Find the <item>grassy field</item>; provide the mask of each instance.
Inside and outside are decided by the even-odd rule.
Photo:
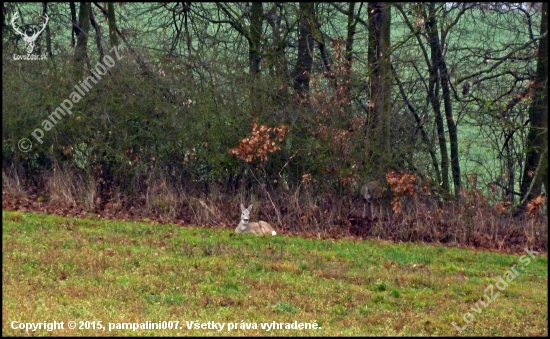
[[[252,235],[234,234],[232,230],[222,230],[129,222],[70,218],[14,212],[3,212],[3,285],[2,336],[75,336],[164,335],[168,336],[287,335],[310,336],[363,335],[372,336],[389,335],[548,336],[548,281],[547,256],[540,254],[509,255],[443,247],[368,241],[306,239],[286,236],[259,238]],[[77,329],[69,329],[72,320]]]

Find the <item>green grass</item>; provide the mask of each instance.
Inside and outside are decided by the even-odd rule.
[[[121,336],[125,335],[166,336],[269,335],[329,336],[344,335],[458,335],[453,323],[461,329],[466,325],[463,317],[468,311],[474,318],[460,335],[475,336],[548,335],[547,257],[539,254],[527,264],[518,256],[443,247],[366,241],[308,239],[284,236],[262,238],[251,235],[236,234],[232,231],[130,222],[81,219],[3,211],[3,305],[2,336],[61,335]],[[476,312],[476,307],[489,285],[498,286],[499,278],[513,266],[521,273],[501,291],[494,286],[494,293],[501,292],[492,303]],[[109,323],[143,323],[148,322],[168,326],[177,325],[178,329],[108,329]],[[48,323],[64,321],[64,328],[51,331],[40,329],[35,332],[11,328],[20,323]],[[261,329],[261,323],[275,323],[281,328]],[[74,321],[83,329],[68,330],[68,321]],[[317,329],[291,329],[300,323]],[[225,325],[222,331],[213,328],[213,322]]]

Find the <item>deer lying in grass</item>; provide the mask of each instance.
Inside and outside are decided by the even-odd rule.
[[[276,235],[276,233],[272,226],[268,223],[264,221],[253,222],[249,222],[250,209],[252,209],[252,204],[246,209],[241,202],[240,206],[242,214],[241,215],[241,220],[239,224],[235,230],[235,232],[240,233],[252,233],[258,235]]]
[[[360,195],[364,198],[366,202],[370,205],[371,217],[373,213],[373,202],[376,202],[382,198],[384,190],[384,187],[377,181],[371,181],[361,187]],[[365,207],[363,210],[363,218],[365,215]]]

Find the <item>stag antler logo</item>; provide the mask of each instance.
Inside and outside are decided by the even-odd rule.
[[[16,12],[13,17],[11,22],[12,26],[16,32],[20,35],[27,44],[27,53],[32,55],[35,46],[35,42],[38,37],[43,31],[46,27],[49,20],[48,14],[44,14],[43,18],[46,20],[42,29],[30,36],[26,33],[31,33],[35,31],[34,29],[28,28],[23,31],[17,28],[17,26],[15,22],[18,17],[18,15]]]

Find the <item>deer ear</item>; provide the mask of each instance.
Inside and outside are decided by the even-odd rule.
[[[250,212],[253,206],[253,204],[250,204],[248,208],[248,209]]]
[[[243,204],[241,203],[240,205],[241,211],[245,211],[243,210],[245,209]]]

